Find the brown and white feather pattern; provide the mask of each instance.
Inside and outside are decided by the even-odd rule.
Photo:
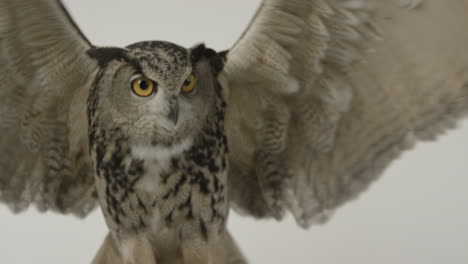
[[[94,182],[91,172],[87,147],[85,110],[88,91],[88,85],[96,66],[94,62],[86,56],[85,52],[89,45],[63,11],[59,1],[51,0],[29,1],[1,0],[0,6],[0,130],[2,135],[0,141],[0,199],[4,201],[15,211],[23,210],[31,203],[35,203],[41,211],[50,209],[66,213],[86,214],[95,206]]]
[[[229,87],[229,96],[226,122],[231,156],[230,193],[234,207],[257,217],[280,216],[287,210],[293,214],[300,225],[307,226],[312,223],[326,221],[333,210],[365,190],[384,168],[404,150],[412,146],[415,140],[430,140],[451,126],[466,113],[468,100],[468,32],[468,20],[464,14],[468,11],[468,3],[463,0],[442,1],[432,0],[415,1],[379,0],[331,0],[303,1],[265,0],[247,31],[228,54],[224,75]]]

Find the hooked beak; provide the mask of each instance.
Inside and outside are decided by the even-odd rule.
[[[177,99],[178,98],[174,97],[169,100],[169,108],[168,119],[173,122],[174,125],[176,125],[178,120],[178,112],[179,108]]]

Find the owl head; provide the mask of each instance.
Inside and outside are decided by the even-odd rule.
[[[153,155],[157,155],[172,151],[180,151],[192,144],[214,111],[219,100],[223,100],[217,77],[222,68],[223,60],[219,54],[201,44],[189,49],[167,42],[153,41],[133,44],[124,48],[92,48],[87,53],[99,62],[100,69],[92,86],[89,108],[90,117],[99,128],[110,133],[114,131],[124,137],[142,158]],[[156,148],[161,151],[151,151]]]

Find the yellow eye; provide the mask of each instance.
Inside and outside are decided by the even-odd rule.
[[[195,89],[196,79],[195,75],[192,73],[184,82],[182,87],[182,91],[185,93],[189,93],[193,91]]]
[[[152,94],[154,90],[156,85],[155,84],[151,79],[144,77],[139,77],[132,81],[131,88],[134,93],[138,96],[142,97],[146,97]]]

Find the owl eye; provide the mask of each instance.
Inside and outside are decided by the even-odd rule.
[[[155,82],[148,78],[144,77],[138,77],[132,81],[131,86],[132,91],[138,96],[143,97],[145,97],[149,96],[153,93],[156,86]]]
[[[184,82],[181,89],[185,93],[190,93],[195,90],[196,79],[195,75],[192,73]]]

